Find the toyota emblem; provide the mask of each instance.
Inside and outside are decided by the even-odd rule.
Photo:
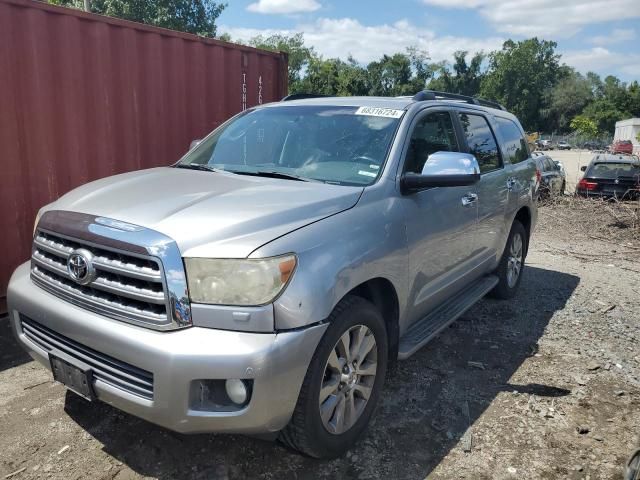
[[[72,280],[81,285],[86,285],[92,282],[95,276],[95,270],[92,263],[92,259],[93,255],[87,250],[83,249],[79,249],[72,252],[68,258],[67,263],[67,270]]]

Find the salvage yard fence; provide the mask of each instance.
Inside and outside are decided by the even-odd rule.
[[[249,107],[281,99],[287,92],[287,54],[266,51],[28,0],[0,0],[0,248],[0,313],[6,310],[6,289],[12,269],[30,257],[33,223],[38,209],[75,187],[92,180],[122,172],[170,164],[188,149],[191,139],[200,138],[234,114]]]

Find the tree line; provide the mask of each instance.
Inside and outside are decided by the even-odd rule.
[[[346,60],[335,58],[325,58],[305,44],[303,33],[291,35],[256,36],[245,43],[255,47],[287,52],[289,56],[289,93],[313,93],[327,95],[374,95],[391,96],[412,95],[421,90],[428,89],[480,97],[497,101],[518,117],[527,131],[567,133],[575,130],[584,135],[595,137],[612,134],[617,121],[632,117],[640,117],[640,84],[636,81],[626,83],[611,75],[602,78],[593,72],[584,75],[562,62],[555,42],[533,38],[520,41],[507,40],[500,50],[488,52],[457,51],[452,62],[432,62],[427,53],[411,47],[405,52],[382,56],[377,60],[365,65],[350,57]],[[230,37],[222,35],[223,40],[232,41]]]

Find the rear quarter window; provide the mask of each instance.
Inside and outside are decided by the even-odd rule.
[[[512,120],[500,117],[495,117],[496,122],[499,133],[504,142],[502,148],[506,160],[513,164],[519,163],[527,159],[530,155],[528,145],[518,126]]]

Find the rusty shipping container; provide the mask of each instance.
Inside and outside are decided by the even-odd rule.
[[[170,164],[186,151],[191,140],[202,136],[239,111],[258,104],[279,100],[287,93],[287,55],[251,48],[28,0],[0,0],[0,313],[5,310],[6,290],[11,271],[30,256],[33,223],[37,210],[73,188],[92,180],[122,172]]]

